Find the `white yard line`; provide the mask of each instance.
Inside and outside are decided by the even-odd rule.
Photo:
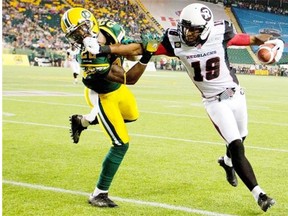
[[[6,100],[20,102],[34,103],[52,105],[66,106],[73,107],[87,107],[87,105],[72,104],[62,103],[48,102],[40,101],[26,100],[16,99],[6,98],[3,100]],[[141,113],[146,113],[158,115],[166,115],[182,117],[194,118],[198,118],[205,119],[209,117],[205,116],[200,116],[184,114],[171,113],[167,112],[158,112],[150,111],[140,110]],[[282,126],[287,127],[288,125],[288,123],[276,122],[257,121],[249,120],[249,123],[258,124],[270,125],[277,126]],[[199,104],[191,104],[188,106],[199,107]],[[177,106],[182,106],[178,104]],[[288,112],[288,111],[282,111],[284,112]]]
[[[110,198],[116,201],[130,203],[138,205],[142,205],[154,207],[158,208],[162,208],[172,210],[184,212],[189,213],[194,213],[202,215],[213,216],[232,216],[228,214],[217,213],[219,212],[213,212],[197,209],[182,206],[170,205],[171,204],[153,202],[138,200],[124,198],[118,197],[112,197]],[[40,190],[51,191],[61,193],[71,194],[85,196],[89,197],[89,193],[78,191],[69,190],[65,189],[46,186],[42,185],[32,184],[22,182],[18,182],[7,180],[2,180],[2,183],[11,185],[23,187]]]
[[[5,98],[5,96],[11,97],[11,96],[15,97],[32,96],[75,96],[83,96],[82,94],[76,93],[78,94],[67,92],[58,92],[48,91],[30,90],[20,90],[16,91],[12,90],[14,91],[3,91],[2,94]]]
[[[2,112],[2,115],[5,116],[15,116],[15,114],[14,113]]]
[[[215,145],[224,146],[224,143],[222,142],[214,142],[202,140],[195,140],[178,138],[162,136],[151,135],[143,134],[139,134],[131,133],[130,136],[149,138],[167,140],[173,140],[179,142],[185,142],[194,143],[211,145]],[[47,127],[58,128],[68,129],[71,127],[56,125],[44,124],[32,122],[24,122],[9,120],[2,120],[3,123],[21,124],[26,125],[31,125]],[[261,150],[279,152],[288,152],[288,150],[284,149],[274,148],[266,148],[262,147],[252,146],[245,145],[246,148]],[[101,132],[101,130],[90,129],[87,131],[94,131]]]

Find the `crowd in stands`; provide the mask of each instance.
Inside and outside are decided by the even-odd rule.
[[[2,12],[3,34],[2,43],[4,48],[11,48],[15,51],[18,49],[28,49],[35,50],[39,53],[42,53],[48,49],[51,50],[66,50],[69,45],[62,32],[60,26],[60,19],[64,12],[72,6],[70,6],[63,2],[54,0],[4,0],[2,4]],[[140,34],[146,31],[155,32],[157,31],[148,21],[145,16],[145,14],[136,4],[132,4],[127,0],[113,1],[115,0],[86,1],[84,0],[69,0],[76,7],[83,7],[94,13],[97,19],[112,19],[121,24],[126,31],[127,35],[136,39],[140,38]]]
[[[127,0],[121,0],[117,1],[111,0],[102,0],[97,2],[93,1],[89,1],[85,8],[93,12],[97,19],[111,19],[121,24],[125,30],[128,36],[136,38],[140,36],[140,34],[146,31],[153,32],[158,31],[154,27],[148,20],[145,14],[137,4],[133,4]]]
[[[278,65],[272,66],[267,67],[266,65],[259,65],[253,64],[255,65],[245,66],[241,65],[235,66],[234,67],[236,73],[243,74],[253,75],[255,74],[257,70],[266,71],[267,71],[267,74],[271,76],[283,76],[287,77],[288,75],[288,69],[284,67]]]
[[[284,7],[275,7],[267,5],[257,3],[245,2],[235,0],[230,2],[229,2],[228,6],[235,6],[240,8],[244,8],[247,9],[260,11],[265,12],[273,13],[277,14],[288,15],[288,10],[283,8]],[[225,2],[224,0],[224,4],[225,6]]]
[[[3,33],[2,44],[3,48],[13,48],[13,50],[20,49],[26,49],[35,50],[39,53],[43,53],[48,49],[61,50],[66,47],[67,42],[64,39],[64,34],[62,33],[60,28],[53,27],[48,25],[48,23],[44,22],[42,16],[52,15],[53,13],[57,13],[55,9],[51,8],[42,8],[38,5],[34,5],[30,3],[18,2],[5,0],[2,4],[2,21],[3,27],[2,29]],[[58,13],[64,12],[60,10]]]
[[[83,7],[93,12],[97,19],[112,19],[121,24],[126,31],[127,35],[138,40],[141,34],[147,31],[152,32],[159,32],[156,25],[151,22],[151,17],[147,16],[147,11],[145,11],[137,0],[99,0],[95,1],[79,0],[65,0],[65,2],[61,0],[4,0],[2,4],[2,22],[3,26],[2,31],[3,32],[2,43],[3,48],[8,48],[14,52],[18,49],[28,49],[33,52],[29,54],[30,60],[37,56],[47,56],[59,65],[61,65],[60,60],[65,58],[66,51],[69,46],[64,34],[61,30],[60,25],[60,21],[61,17],[65,11],[72,7]],[[287,15],[288,12],[282,8],[274,8],[252,3],[247,3],[242,1],[232,0],[233,6],[255,10],[283,14]]]
[[[154,62],[156,69],[163,70],[180,71],[186,71],[186,70],[180,59],[173,57],[159,56],[154,58]]]

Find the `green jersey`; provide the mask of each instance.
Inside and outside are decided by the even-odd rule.
[[[101,54],[93,55],[85,49],[81,54],[80,60],[80,65],[83,70],[83,77],[82,81],[86,87],[93,90],[98,93],[102,94],[106,93],[111,92],[119,88],[121,84],[107,80],[106,77],[110,70],[112,64],[117,64],[122,66],[124,58],[113,54]],[[105,36],[106,40],[106,45],[120,43],[126,44],[132,41],[130,39],[125,37],[125,31],[120,25],[115,22],[111,20],[99,20],[99,26],[101,33]]]

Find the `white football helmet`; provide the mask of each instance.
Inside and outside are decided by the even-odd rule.
[[[180,34],[181,38],[186,45],[191,46],[196,46],[201,43],[202,44],[206,41],[210,33],[212,28],[214,25],[213,13],[212,12],[206,5],[198,3],[194,3],[185,7],[182,11],[180,15],[180,19],[177,27]]]

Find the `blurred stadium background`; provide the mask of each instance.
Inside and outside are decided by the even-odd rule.
[[[2,3],[2,14],[3,30],[2,41],[3,55],[2,60],[4,65],[11,65],[19,64],[41,66],[48,66],[63,67],[66,50],[69,45],[61,31],[59,23],[62,15],[66,10],[72,7],[84,7],[92,11],[98,19],[103,18],[110,18],[122,24],[128,35],[135,38],[139,38],[141,33],[148,31],[161,33],[167,28],[176,27],[176,22],[183,7],[193,2],[201,2],[207,4],[214,12],[215,19],[224,19],[231,20],[234,24],[238,32],[245,32],[251,34],[266,33],[270,33],[276,36],[281,36],[286,42],[283,57],[279,63],[271,66],[266,66],[260,65],[255,55],[256,47],[250,47],[238,48],[232,47],[228,49],[228,54],[231,62],[237,73],[265,75],[288,76],[288,0],[213,0],[200,1],[182,0],[175,1],[169,0],[121,0],[117,1],[109,0],[99,0],[95,1],[83,0],[4,0]],[[184,70],[178,60],[165,57],[156,57],[152,60],[157,69],[176,70],[182,71]]]

